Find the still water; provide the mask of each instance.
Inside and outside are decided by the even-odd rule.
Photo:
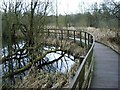
[[[55,72],[61,72],[67,74],[65,73],[69,72],[73,64],[75,63],[74,58],[72,55],[65,54],[64,57],[63,57],[59,60],[58,61],[48,65],[43,66],[42,69],[46,72],[50,72],[48,73]],[[12,57],[16,57],[19,59],[17,60],[18,59],[13,59],[12,62],[13,71],[17,70],[18,69],[26,66],[30,61],[29,59],[31,58],[25,54],[24,57],[25,55],[25,57],[19,60],[20,56],[19,55],[15,56]],[[53,52],[46,55],[43,59],[44,59],[49,62],[50,61],[55,60],[53,59],[58,59],[61,55],[61,54],[65,52],[59,51],[55,51],[57,52]],[[4,76],[5,74],[9,73],[9,67],[10,63],[9,65],[10,62],[8,61],[2,64],[0,64],[0,77]],[[45,53],[47,51],[57,49],[55,48],[57,47],[51,46],[43,46],[42,49],[43,51],[41,52]],[[2,53],[2,58],[8,55],[8,47],[6,46],[2,49],[0,49]],[[16,47],[16,49],[22,49],[24,47],[25,43],[24,41],[21,42],[17,44],[18,46],[17,48],[16,45],[11,46],[14,48]],[[14,75],[14,78],[21,77],[23,77],[27,75],[27,71],[25,71],[16,75]],[[17,64],[20,64],[20,67],[18,67],[19,65]],[[60,47],[57,48],[58,49],[60,49]],[[23,53],[27,51],[25,49],[25,51]],[[0,81],[2,81],[1,79]]]

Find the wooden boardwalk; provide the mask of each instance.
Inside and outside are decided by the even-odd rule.
[[[118,70],[119,65],[117,64],[120,64],[118,61],[120,58],[119,58],[120,56],[120,55],[119,55],[111,49],[110,48],[99,43],[95,43],[94,53],[95,55],[95,66],[93,74],[93,77],[90,88],[119,88],[119,85],[120,83],[118,83],[118,73],[119,75]]]

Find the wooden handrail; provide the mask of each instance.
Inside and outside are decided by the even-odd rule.
[[[61,32],[62,40],[64,36],[63,34],[67,34],[66,35],[69,40],[71,36],[69,35],[71,34],[75,36],[72,36],[75,43],[77,35],[76,34],[78,33],[80,37],[78,38],[80,38],[79,40],[81,47],[83,43],[84,43],[84,46],[88,48],[87,52],[82,62],[79,67],[78,72],[77,70],[76,74],[69,85],[68,89],[69,88],[72,89],[72,90],[76,88],[82,89],[83,88],[87,89],[89,88],[92,76],[94,64],[93,55],[94,44],[95,44],[94,36],[87,32],[78,30],[73,30],[61,29],[63,30],[58,29],[49,29],[49,31],[52,31],[48,33],[54,33],[55,30],[58,31],[60,31]],[[86,72],[85,68],[86,65],[88,65],[88,69]],[[66,31],[67,31],[66,33],[62,33]],[[83,34],[85,36],[82,36],[82,32]],[[83,42],[82,41],[84,38],[84,42]],[[86,73],[86,76],[85,74]]]
[[[86,55],[84,57],[81,63],[77,72],[76,73],[76,74],[72,80],[68,88],[72,89],[77,88],[81,89],[82,88],[89,88],[90,83],[91,79],[92,71],[93,73],[94,62],[92,58],[93,54],[93,50],[95,42],[94,38],[90,33],[83,31],[78,30],[62,29],[63,30],[59,29],[44,29],[42,33],[46,34],[48,37],[55,36],[55,38],[59,38],[62,42],[63,39],[67,39],[68,40],[72,39],[74,42],[75,43],[77,42],[77,38],[79,40],[79,44],[82,46],[86,47],[87,49]],[[86,66],[88,66],[88,67],[86,71]],[[19,69],[22,70],[24,69]],[[82,58],[78,58],[80,59]],[[80,61],[82,60],[78,60]]]

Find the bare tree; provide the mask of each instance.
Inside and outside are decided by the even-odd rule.
[[[116,2],[113,0],[110,2],[109,3],[109,7],[108,5],[109,11],[116,19],[117,17],[118,23],[118,28],[116,32],[116,41],[119,45],[120,43],[120,38],[119,40],[120,36],[120,2]]]

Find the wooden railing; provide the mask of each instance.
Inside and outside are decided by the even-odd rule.
[[[91,80],[94,64],[93,55],[94,42],[94,38],[90,33],[78,30],[74,30],[60,29],[46,29],[44,30],[43,30],[42,34],[48,37],[55,38],[61,40],[61,44],[62,42],[62,40],[73,40],[73,42],[78,44],[82,47],[85,47],[86,49],[86,55],[84,56],[80,56],[79,59],[80,65],[78,71],[77,70],[76,74],[72,80],[68,88],[72,89],[77,88],[81,89],[82,88],[89,88]],[[4,76],[4,77],[8,77],[9,76],[18,74],[19,70],[23,71],[27,69],[29,69],[32,64],[33,63],[29,63],[26,67],[28,68],[23,68],[16,71],[15,73],[7,75],[8,76]],[[35,62],[37,61],[32,61]]]
[[[54,36],[56,38],[60,39],[61,41],[65,39],[69,40],[73,40],[75,42],[73,43],[78,43],[79,41],[79,45],[83,46],[81,47],[86,47],[87,50],[85,51],[87,51],[85,56],[80,56],[79,61],[80,59],[80,65],[78,71],[77,70],[76,74],[72,80],[68,88],[73,89],[77,88],[82,89],[82,88],[86,89],[90,89],[89,88],[91,82],[93,70],[94,65],[93,52],[94,45],[95,41],[93,36],[90,33],[78,30],[73,30],[61,29],[63,30],[59,29],[47,29],[46,35],[47,33],[48,37]]]

